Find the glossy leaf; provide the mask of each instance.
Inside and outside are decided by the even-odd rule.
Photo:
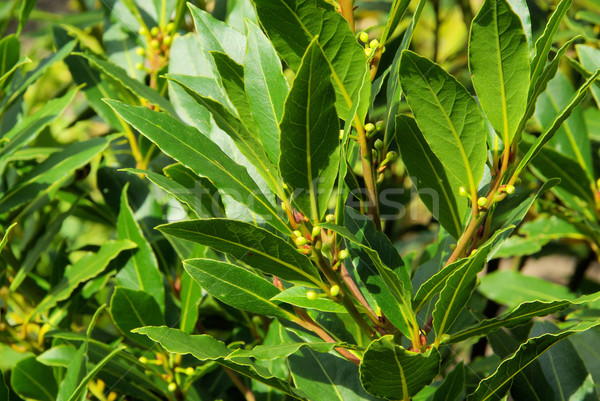
[[[20,43],[16,34],[6,36],[0,40],[0,77],[4,77],[18,62],[20,57]],[[0,85],[0,91],[3,87],[5,82],[2,82],[3,85]]]
[[[69,363],[64,378],[60,384],[57,395],[56,401],[68,401],[70,397],[74,392],[78,384],[87,373],[87,364],[88,360],[87,353],[87,348],[86,344],[82,344],[77,351]]]
[[[189,259],[183,262],[185,269],[196,282],[206,291],[222,302],[235,308],[244,310],[254,313],[292,319],[292,315],[270,299],[281,291],[267,280],[239,266],[211,259]]]
[[[486,141],[483,118],[475,101],[462,85],[438,65],[406,49],[402,54],[400,69],[400,80],[402,88],[420,129],[435,155],[450,174],[475,197],[479,182],[482,178],[486,155]],[[432,119],[434,115],[440,117]]]
[[[293,201],[304,214],[314,221],[319,221],[325,214],[331,193],[336,179],[339,160],[339,123],[333,103],[335,95],[330,78],[330,72],[321,49],[315,39],[308,48],[296,75],[291,89],[285,103],[285,111],[279,128],[283,134],[280,143],[281,154],[279,164],[281,176],[293,192]]]
[[[460,342],[472,337],[485,335],[495,331],[502,327],[507,328],[513,328],[525,324],[535,317],[546,316],[565,309],[573,305],[582,305],[600,299],[600,293],[596,293],[573,299],[565,299],[553,301],[531,301],[522,303],[512,310],[506,312],[496,318],[486,319],[472,327],[451,335],[447,342],[452,343]]]
[[[335,302],[324,293],[316,291],[318,298],[311,300],[307,298],[307,292],[311,289],[301,286],[294,286],[276,294],[270,300],[285,303],[303,308],[316,310],[324,312],[341,313],[347,313],[347,311],[343,305]]]
[[[544,301],[549,301],[569,299],[575,298],[566,287],[532,276],[526,276],[518,272],[512,271],[498,271],[482,277],[478,290],[488,298],[497,302],[511,307],[515,307],[521,303],[537,300]]]
[[[453,174],[448,174],[446,169],[431,149],[413,118],[403,115],[398,115],[396,119],[396,138],[403,162],[411,176],[413,183],[419,192],[420,198],[440,224],[456,239],[461,235],[463,217],[468,209],[466,200],[459,196],[460,183]]]
[[[281,358],[285,358],[295,353],[302,348],[306,347],[321,353],[327,353],[333,350],[336,345],[335,343],[321,342],[306,343],[298,342],[288,342],[275,345],[258,345],[249,351],[241,348],[237,349],[228,356],[227,359],[234,359],[240,357],[251,357],[260,360],[269,360]]]
[[[273,163],[277,163],[279,159],[280,149],[279,145],[280,139],[279,123],[283,115],[285,99],[289,90],[288,84],[282,72],[281,63],[272,45],[257,25],[246,19],[246,24],[248,32],[246,53],[244,59],[244,83],[252,115],[258,127],[262,145]]]
[[[225,219],[201,219],[190,221],[174,223],[158,226],[157,229],[164,233],[208,246],[221,252],[227,253],[249,265],[267,274],[271,274],[285,280],[308,286],[312,288],[322,286],[317,270],[310,260],[281,238],[263,229],[244,222]]]
[[[250,177],[245,168],[236,164],[215,144],[192,127],[183,124],[163,113],[154,112],[144,107],[134,107],[113,101],[107,101],[123,118],[160,147],[162,151],[177,160],[197,174],[209,178],[221,190],[230,194],[250,207],[258,214],[265,217],[269,223],[285,232],[290,230],[277,214],[275,208]]]
[[[531,146],[518,165],[514,174],[519,174],[529,163],[533,157],[535,157],[540,150],[554,135],[561,126],[564,121],[569,117],[575,108],[583,99],[587,90],[600,75],[600,68],[595,73],[586,80],[585,83],[580,86],[568,103],[557,116],[549,127],[538,137],[533,146]],[[561,4],[567,1],[568,0],[563,0]]]
[[[199,313],[198,307],[203,297],[203,291],[199,284],[192,278],[188,272],[184,269],[181,273],[181,290],[180,294],[181,308],[181,314],[179,328],[186,333],[191,333],[195,328],[196,323],[198,319]]]
[[[0,149],[0,171],[3,171],[8,160],[15,152],[35,139],[41,131],[60,116],[72,101],[77,91],[76,89],[70,91],[65,95],[59,98],[51,100],[40,109],[31,115],[23,119],[1,138],[8,139],[8,143]]]
[[[327,64],[330,68],[336,93],[336,107],[339,117],[349,122],[353,119],[352,110],[358,101],[359,96],[369,98],[361,92],[370,91],[370,87],[362,85],[363,79],[368,72],[366,66],[366,58],[363,50],[358,44],[348,24],[340,14],[328,2],[317,0],[300,1],[292,0],[261,0],[254,3],[260,21],[271,41],[281,56],[294,71],[298,71],[303,57],[311,42],[317,38],[319,44],[323,49]],[[363,119],[368,103],[358,113],[359,117]]]
[[[80,258],[77,262],[67,267],[63,277],[37,305],[32,312],[30,312],[29,319],[50,308],[58,302],[68,298],[75,289],[83,282],[95,277],[104,271],[110,261],[116,257],[122,251],[135,248],[136,244],[126,239],[121,241],[106,241],[96,253],[89,253]]]
[[[393,336],[389,335],[372,342],[365,352],[360,367],[360,376],[362,384],[370,394],[388,399],[403,400],[409,399],[419,392],[422,388],[431,383],[439,373],[441,357],[437,349],[432,347],[424,353],[408,351],[393,341]]]
[[[129,204],[127,197],[127,191],[130,185],[125,185],[122,192],[121,197],[120,208],[117,223],[117,235],[119,240],[129,240],[135,243],[137,246],[136,250],[125,252],[130,257],[126,264],[119,272],[116,277],[118,285],[125,288],[144,291],[152,296],[162,312],[165,306],[163,281],[158,266],[158,262],[149,242],[145,237],[142,229],[136,220],[134,213]]]
[[[575,45],[575,47],[578,57],[583,67],[589,72],[595,71],[600,68],[600,50],[590,46],[582,44]],[[600,89],[597,85],[593,85],[590,89],[598,107],[600,108]]]
[[[41,401],[55,401],[58,389],[52,373],[52,368],[46,366],[38,362],[33,355],[18,362],[12,370],[10,384],[13,390],[21,397],[33,399]]]
[[[236,359],[236,362],[224,359],[234,351],[227,348],[225,344],[208,335],[189,335],[179,330],[163,327],[147,327],[135,330],[138,333],[146,335],[151,339],[159,343],[169,352],[179,354],[190,354],[202,361],[214,361],[238,373],[271,386],[297,399],[305,399],[297,390],[292,388],[288,383],[275,377],[267,370],[261,366],[254,364],[245,358]]]
[[[561,126],[553,137],[548,141],[548,145],[560,151],[564,156],[568,156],[574,159],[582,168],[589,179],[593,179],[593,170],[591,146],[581,108],[575,108],[569,117]],[[557,75],[549,82],[546,91],[540,95],[537,102],[535,116],[541,124],[544,130],[548,129],[554,120],[567,105],[575,93],[575,90],[565,75],[559,71]]]
[[[81,142],[76,142],[62,148],[62,150],[53,154],[21,178],[19,182],[2,195],[0,202],[0,213],[7,212],[32,200],[32,192],[37,197],[43,196],[55,188],[61,185],[65,179],[77,169],[83,166],[100,153],[108,146],[111,138],[104,137],[100,137]]]
[[[455,401],[459,400],[461,396],[464,396],[465,382],[465,366],[463,362],[460,362],[459,364],[453,367],[439,387],[436,390],[432,401]]]
[[[520,346],[513,356],[503,361],[496,371],[491,376],[480,382],[476,390],[466,398],[469,401],[483,401],[503,395],[507,392],[511,381],[517,374],[534,361],[544,352],[555,344],[573,334],[587,330],[597,325],[597,322],[585,322],[556,334],[545,334],[539,337],[532,338]]]
[[[511,143],[526,109],[529,83],[529,48],[521,20],[511,7],[508,0],[486,0],[472,23],[469,44],[469,66],[472,76],[473,85],[478,96],[479,101],[488,119],[505,143]]]

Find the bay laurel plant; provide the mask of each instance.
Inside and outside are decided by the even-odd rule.
[[[359,31],[355,8],[369,2],[309,0],[227,1],[227,11],[173,1],[111,0],[51,29],[56,51],[27,74],[21,67],[31,60],[20,57],[20,34],[36,2],[20,4],[18,31],[0,40],[0,113],[13,128],[2,126],[0,219],[3,229],[0,291],[2,308],[0,362],[2,399],[69,400],[93,399],[196,400],[461,400],[600,400],[598,363],[600,288],[584,278],[586,266],[600,255],[600,209],[598,141],[585,127],[600,122],[600,57],[596,8],[577,12],[584,34],[573,35],[572,0],[561,0],[548,10],[544,26],[534,20],[525,0],[482,0],[474,16],[464,12],[467,39],[462,72],[440,57],[440,0],[393,0],[380,26]],[[588,264],[576,271],[568,288],[510,270],[497,270],[500,258],[531,256],[553,241],[566,239],[573,242]],[[108,129],[94,138],[83,136],[65,146],[44,147],[44,135],[72,104],[84,104],[77,118],[61,127],[101,120]],[[33,113],[24,112],[23,92],[55,64],[69,71],[67,87]],[[416,43],[430,12],[436,21],[434,49],[429,53]],[[405,234],[399,221],[408,217],[425,222],[422,236]],[[94,226],[94,241],[84,234]]]

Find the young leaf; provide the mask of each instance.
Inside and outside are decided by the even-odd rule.
[[[299,391],[292,387],[286,382],[273,376],[268,370],[261,366],[253,364],[248,358],[239,358],[234,361],[224,359],[233,352],[223,343],[208,335],[190,335],[176,329],[163,327],[146,327],[134,330],[135,332],[146,335],[154,341],[160,343],[163,348],[172,353],[181,354],[190,354],[202,361],[215,361],[221,365],[243,375],[277,389],[294,398],[303,400],[307,399]]]
[[[545,334],[541,336],[532,338],[520,346],[513,356],[503,361],[502,363],[492,375],[480,382],[476,390],[467,397],[467,401],[485,401],[494,398],[503,396],[509,389],[511,381],[515,376],[539,357],[544,352],[552,346],[570,335],[588,330],[598,325],[598,322],[585,322],[556,334]]]
[[[281,291],[267,280],[241,267],[228,263],[210,259],[190,259],[184,261],[184,266],[189,275],[206,291],[222,302],[235,308],[244,310],[254,313],[285,318],[289,320],[293,319],[293,315],[281,308],[271,299]]]
[[[431,348],[423,353],[408,351],[393,341],[393,336],[387,335],[371,343],[365,352],[360,367],[360,377],[365,390],[374,396],[397,400],[408,400],[416,394],[424,387],[432,382],[439,372],[441,356],[436,348]]]
[[[574,299],[567,299],[552,301],[531,301],[522,303],[512,310],[504,313],[498,317],[484,320],[472,327],[451,335],[445,343],[453,343],[460,342],[472,337],[486,335],[497,330],[502,327],[507,328],[513,328],[524,324],[530,321],[533,317],[546,316],[565,309],[573,305],[583,305],[600,299],[600,293],[595,293]]]
[[[452,175],[447,174],[446,169],[433,152],[413,118],[399,114],[396,118],[396,138],[403,161],[409,173],[422,201],[447,232],[457,240],[462,231],[462,222],[467,210],[467,201],[459,195],[460,182]]]
[[[145,291],[132,289],[121,287],[116,287],[110,302],[110,313],[116,326],[123,335],[134,342],[150,349],[153,344],[148,338],[131,332],[131,330],[141,327],[153,325],[164,325],[164,319],[158,304],[151,294]]]
[[[400,80],[402,88],[420,129],[431,148],[448,173],[453,175],[468,190],[472,197],[476,198],[478,185],[482,177],[486,158],[486,138],[483,118],[475,101],[462,85],[438,65],[406,49],[402,54],[400,69]]]
[[[216,144],[192,127],[183,124],[164,113],[154,112],[144,107],[132,107],[116,101],[107,100],[108,104],[139,131],[159,146],[162,151],[177,160],[197,174],[209,178],[221,190],[241,201],[275,227],[284,232],[289,232],[287,225],[281,220],[272,204],[263,194],[248,174],[246,169],[232,161]]]
[[[267,274],[271,274],[285,280],[314,288],[323,286],[316,268],[305,255],[303,255],[281,238],[261,228],[249,223],[234,220],[216,219],[204,219],[174,223],[158,226],[157,229],[167,234],[209,246],[220,252],[228,253],[247,264]]]
[[[364,76],[368,73],[365,53],[358,43],[347,22],[334,8],[331,4],[321,0],[300,1],[292,0],[254,0],[254,4],[261,23],[274,46],[289,66],[295,71],[299,69],[302,58],[310,44],[316,37],[324,53],[326,62],[331,70],[336,93],[336,107],[339,117],[346,121],[351,121],[354,116],[351,111],[358,101],[359,96],[368,99],[371,87],[362,85]],[[366,113],[369,101],[357,112],[361,120]]]
[[[262,144],[272,162],[277,163],[279,159],[280,149],[279,143],[280,139],[279,123],[283,115],[285,99],[289,91],[288,83],[283,74],[281,63],[271,43],[265,36],[258,26],[246,19],[246,25],[248,33],[246,54],[244,58],[244,83],[252,115],[258,127]]]
[[[334,105],[335,94],[330,79],[330,72],[320,47],[315,39],[311,43],[307,50],[285,103],[285,111],[279,128],[283,134],[280,140],[281,154],[279,161],[281,176],[294,192],[293,200],[298,206],[312,221],[320,221],[325,214],[336,177],[339,160],[339,124]]]
[[[157,260],[152,249],[136,219],[127,199],[127,191],[130,185],[126,184],[122,190],[120,208],[117,223],[118,240],[129,240],[135,243],[138,247],[133,251],[127,251],[129,258],[126,264],[119,272],[116,277],[119,286],[135,290],[140,290],[145,292],[153,297],[163,313],[165,305],[163,283]]]
[[[564,16],[572,4],[572,0],[561,0],[549,20],[542,35],[535,43],[535,55],[532,60],[530,72],[530,77],[531,86],[535,86],[541,76],[548,59],[548,55],[551,49],[554,36],[556,33]]]
[[[478,96],[479,101],[488,119],[505,143],[510,145],[526,109],[529,83],[529,49],[521,20],[511,7],[507,0],[486,0],[472,23],[469,44],[469,66],[472,76],[473,85]]]

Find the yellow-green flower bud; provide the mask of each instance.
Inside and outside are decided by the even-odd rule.
[[[135,68],[138,70],[144,70],[144,64],[142,63],[136,63]]]
[[[302,235],[300,231],[298,230],[294,230],[293,233],[295,237],[301,237]]]
[[[359,38],[363,43],[367,43],[369,40],[369,35],[365,32],[364,31],[359,34]]]
[[[135,51],[137,55],[142,56],[146,55],[145,54],[145,49],[142,47],[137,47]]]
[[[312,290],[310,290],[306,292],[306,298],[312,301],[316,300],[317,298],[318,297],[316,292]]]
[[[168,384],[168,389],[170,392],[174,392],[177,388],[177,386],[175,382],[172,382]]]
[[[342,140],[344,135],[344,131],[342,128],[339,133],[339,139]]]
[[[305,245],[309,242],[308,241],[305,237],[299,236],[301,237],[297,237],[295,240],[296,245],[301,246]]]
[[[387,153],[386,158],[387,160],[391,162],[396,160],[398,156],[396,151],[391,151]]]
[[[138,31],[139,35],[143,36],[147,36],[148,34],[148,32],[146,28],[144,27],[140,27]]]
[[[371,132],[375,130],[375,125],[371,123],[369,123],[365,124],[365,127],[364,127],[367,132]]]
[[[374,49],[378,47],[379,45],[379,41],[377,39],[373,39],[369,44],[369,47],[372,49]]]
[[[383,141],[380,140],[382,139],[377,139],[374,144],[374,148],[380,151],[383,149]]]
[[[317,226],[316,226],[312,228],[312,230],[311,234],[313,238],[318,236],[321,232],[321,227]]]
[[[156,39],[152,39],[150,43],[150,44],[152,48],[157,49],[160,47],[160,43]]]
[[[368,47],[367,46],[364,50],[365,54],[367,58],[370,57],[373,51],[374,50]]]
[[[330,295],[333,297],[337,297],[335,296],[339,295],[340,289],[338,285],[335,285],[330,288]]]
[[[488,201],[486,197],[480,197],[479,199],[478,197],[477,203],[479,207],[485,207],[488,203]]]
[[[335,222],[335,216],[332,214],[327,214],[325,218],[326,222]]]
[[[380,120],[376,122],[375,127],[376,125],[376,130],[379,131],[383,130],[385,128],[385,124],[384,121]]]
[[[166,27],[166,31],[169,32],[173,32],[175,29],[175,24],[173,22],[169,22]]]
[[[143,364],[147,364],[148,363],[148,359],[146,357],[142,356],[140,357],[139,357],[138,361]]]
[[[160,31],[158,27],[157,28],[156,26],[152,28],[150,32],[152,36],[156,37]]]
[[[338,252],[338,259],[340,260],[344,260],[348,258],[349,256],[349,252],[345,249]]]
[[[166,36],[163,38],[163,42],[166,46],[170,46],[172,42],[172,37],[170,36]]]
[[[192,367],[187,367],[185,370],[185,374],[189,376],[191,376],[195,373],[195,369]]]
[[[515,192],[515,188],[514,186],[509,184],[510,185],[506,185],[505,188],[506,193],[510,195],[514,193]]]
[[[467,197],[468,196],[468,192],[465,187],[461,186],[459,188],[459,195],[463,197]]]

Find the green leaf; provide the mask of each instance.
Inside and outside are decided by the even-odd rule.
[[[118,239],[123,240],[129,240],[135,243],[138,247],[133,251],[126,252],[129,257],[127,264],[120,270],[116,277],[119,286],[135,290],[140,290],[150,294],[155,300],[161,311],[164,311],[165,306],[163,280],[158,266],[158,262],[150,245],[145,237],[141,228],[135,218],[134,213],[129,204],[127,197],[127,192],[129,185],[124,186],[121,197],[120,209],[117,222],[117,227]]]
[[[254,349],[248,350],[241,348],[237,349],[228,356],[227,359],[233,359],[241,357],[251,357],[260,360],[270,360],[282,358],[285,358],[295,353],[302,348],[309,348],[321,353],[327,353],[333,350],[335,346],[340,344],[323,342],[304,343],[306,342],[286,342],[275,345],[258,345],[253,348]]]
[[[540,278],[524,275],[519,272],[511,271],[497,271],[481,278],[481,283],[477,290],[488,298],[498,303],[511,307],[515,307],[521,303],[537,300],[550,302],[556,300],[574,299],[573,295],[566,287],[546,281]]]
[[[20,43],[16,34],[12,34],[6,36],[0,40],[0,77],[2,77],[6,74],[19,62],[20,54]],[[0,86],[0,90],[2,90],[4,85]],[[7,82],[5,81],[3,84]]]
[[[352,110],[358,101],[359,97],[368,98],[369,85],[362,86],[364,76],[368,74],[365,53],[358,43],[347,22],[335,9],[331,4],[320,0],[297,1],[293,0],[261,0],[253,2],[261,23],[274,46],[286,62],[294,71],[298,71],[303,57],[311,42],[318,37],[319,44],[323,50],[327,64],[330,68],[336,93],[336,107],[339,117],[346,121],[351,121],[354,116]],[[366,113],[369,101],[358,112],[358,116],[362,121]]]
[[[306,293],[311,289],[301,286],[294,286],[276,294],[271,300],[286,303],[303,308],[316,310],[324,312],[341,313],[347,313],[347,310],[340,304],[335,302],[331,299],[323,292],[317,291],[318,298],[313,300],[308,299]]]
[[[600,75],[600,68],[595,73],[586,80],[575,93],[569,102],[557,116],[552,123],[549,128],[545,130],[537,139],[524,156],[513,174],[516,176],[527,166],[533,157],[535,157],[540,150],[554,135],[561,126],[564,121],[569,117],[577,105],[583,100],[586,91]],[[565,2],[571,0],[562,0],[561,5]]]
[[[549,20],[542,35],[538,39],[535,44],[535,55],[532,60],[530,72],[530,81],[532,87],[536,85],[542,73],[547,62],[549,53],[551,49],[554,36],[558,30],[560,23],[570,7],[572,3],[572,0],[561,0]]]
[[[67,401],[75,401],[82,398],[87,390],[87,385],[104,367],[106,365],[123,350],[125,349],[125,346],[121,346],[114,349],[92,368],[88,373],[78,384],[77,388],[73,392],[70,397]]]
[[[267,280],[239,266],[211,259],[190,259],[184,261],[184,268],[197,283],[206,291],[222,302],[235,308],[244,310],[254,313],[285,318],[292,321],[294,316],[270,300],[281,291]]]
[[[9,226],[5,231],[0,242],[0,252],[1,252],[7,243],[9,238],[10,233],[15,226],[17,225],[17,222],[15,222]]]
[[[291,89],[285,103],[285,110],[280,126],[282,134],[280,142],[281,153],[279,164],[281,176],[294,192],[293,200],[301,211],[314,221],[319,221],[325,214],[337,175],[339,159],[339,124],[333,101],[335,94],[330,80],[331,76],[321,49],[315,38],[308,48],[296,75]]]
[[[77,353],[77,349],[70,345],[57,345],[45,351],[41,354],[37,356],[37,361],[47,366],[51,366],[68,367],[70,363],[73,359]]]
[[[175,116],[175,113],[169,101],[160,95],[157,91],[137,80],[129,76],[125,70],[109,61],[102,59],[91,54],[79,53],[73,53],[73,54],[87,59],[91,64],[94,67],[107,76],[116,81],[135,95],[146,100],[151,103],[156,105],[170,114]]]
[[[38,362],[33,355],[18,362],[12,370],[10,383],[13,390],[21,397],[43,401],[55,401],[58,389],[53,374],[53,369]]]
[[[144,107],[134,107],[118,102],[106,100],[108,104],[139,131],[158,146],[163,152],[177,160],[197,174],[209,178],[218,188],[243,202],[255,212],[266,219],[270,224],[284,232],[290,231],[286,224],[282,221],[272,203],[268,200],[248,174],[246,169],[232,161],[216,144],[193,128],[185,125],[164,113],[154,112]]]
[[[459,397],[464,396],[465,382],[465,367],[463,362],[461,361],[458,365],[454,366],[450,372],[445,378],[441,385],[436,389],[432,401],[456,401],[460,399]]]
[[[21,5],[19,12],[18,25],[17,31],[19,35],[28,20],[31,13],[35,7],[37,0],[24,0]]]
[[[0,200],[0,213],[8,212],[25,203],[31,202],[33,193],[38,198],[47,194],[53,189],[59,187],[70,174],[77,169],[85,165],[105,149],[109,143],[112,137],[101,137],[81,142],[75,142],[62,148],[62,150],[53,154],[25,175],[13,186],[6,192],[2,196]]]
[[[513,356],[503,361],[494,373],[484,380],[480,382],[476,390],[466,398],[469,401],[484,401],[493,398],[501,397],[508,391],[511,381],[516,375],[533,362],[544,352],[557,343],[567,337],[573,334],[585,331],[598,325],[598,322],[585,322],[556,334],[545,334],[541,336],[529,339],[526,343],[522,344]]]
[[[420,129],[431,148],[448,173],[453,175],[461,185],[467,188],[472,197],[476,198],[478,185],[482,177],[486,158],[486,138],[483,118],[475,101],[462,85],[438,65],[406,49],[402,54],[400,69],[400,80],[402,88]],[[440,117],[430,118],[435,115]]]
[[[73,89],[63,96],[49,101],[40,109],[33,114],[23,119],[2,137],[10,142],[0,149],[0,171],[3,171],[5,166],[9,159],[15,152],[35,139],[40,132],[62,114],[65,109],[72,101],[78,89]]]
[[[74,264],[67,266],[63,277],[36,306],[30,314],[27,320],[32,320],[36,315],[54,306],[58,302],[67,299],[76,288],[82,283],[97,276],[104,271],[110,261],[115,258],[118,254],[125,250],[134,248],[136,244],[126,239],[121,241],[105,241],[97,253],[90,253],[83,256]]]
[[[275,377],[267,370],[261,366],[253,364],[250,360],[243,358],[236,359],[236,362],[224,359],[234,351],[229,349],[225,344],[208,335],[189,335],[179,330],[164,327],[147,327],[135,330],[135,332],[146,335],[151,339],[159,343],[169,352],[179,354],[190,354],[202,361],[214,361],[227,368],[277,389],[294,398],[301,399],[305,399],[297,390],[293,388],[286,382]]]
[[[117,22],[110,23],[106,20],[103,32],[102,41],[106,48],[106,55],[109,61],[124,69],[130,77],[143,81],[147,71],[137,69],[136,64],[145,62],[145,56],[137,54],[135,50],[138,46],[137,38],[134,33],[130,31],[130,27],[126,27]]]
[[[68,365],[64,378],[60,384],[57,396],[55,401],[68,401],[70,397],[80,382],[85,376],[87,373],[87,363],[88,359],[87,354],[87,346],[85,343],[80,346]]]
[[[441,289],[439,298],[435,305],[433,313],[433,325],[436,335],[436,344],[443,340],[442,336],[448,332],[452,325],[468,302],[476,286],[477,278],[478,273],[483,269],[488,258],[490,252],[498,240],[508,230],[512,231],[513,227],[509,227],[498,231],[482,246],[476,251],[474,257],[469,257],[467,261],[461,266],[455,269],[450,275],[446,276],[444,287]],[[446,267],[442,271],[449,269],[451,265]],[[431,291],[427,294],[430,298]]]
[[[471,72],[473,84],[482,108],[491,124],[499,134],[505,144],[510,144],[517,131],[521,119],[525,113],[527,103],[529,82],[529,49],[522,23],[519,16],[512,10],[508,0],[486,0],[472,23],[469,44],[469,68]]]
[[[593,180],[593,167],[591,146],[581,108],[578,107],[573,110],[570,116],[562,125],[555,134],[547,143],[566,156],[573,158],[582,168],[589,179]],[[575,93],[574,89],[568,78],[561,71],[548,83],[547,90],[540,95],[537,102],[535,116],[541,124],[543,129],[546,130],[550,127],[554,120],[567,105]]]
[[[582,305],[600,299],[600,293],[596,293],[573,299],[565,299],[553,301],[532,301],[520,303],[517,307],[504,313],[496,318],[486,319],[471,327],[451,335],[446,342],[451,343],[461,342],[472,337],[486,335],[501,328],[513,328],[524,324],[528,322],[534,317],[545,316],[564,310],[573,305]]]
[[[396,118],[396,138],[403,162],[412,178],[413,183],[419,192],[420,198],[440,224],[457,240],[462,230],[462,221],[468,208],[466,200],[459,195],[460,182],[452,175],[447,174],[446,169],[431,149],[413,118],[399,114]]]
[[[578,57],[583,67],[589,72],[594,71],[600,68],[600,50],[590,46],[582,44],[575,45],[575,47]],[[590,89],[598,107],[600,108],[600,89],[597,85],[593,85]]]
[[[424,387],[432,382],[439,372],[441,358],[437,348],[431,348],[424,353],[408,351],[393,341],[393,336],[387,335],[371,343],[365,352],[360,367],[360,379],[365,389],[372,395],[389,399],[400,400],[408,400],[416,394]]]
[[[193,332],[199,315],[198,307],[203,297],[202,289],[198,283],[193,279],[185,269],[181,273],[181,290],[180,294],[181,310],[180,324],[179,325],[181,330],[187,333]]]
[[[160,231],[170,235],[209,246],[218,251],[227,253],[249,265],[267,274],[271,274],[284,280],[308,286],[312,288],[323,287],[318,271],[306,256],[302,254],[295,248],[279,237],[263,229],[246,222],[224,219],[202,219],[162,225],[156,228]]]
[[[209,13],[197,7],[190,3],[188,4],[201,45],[206,52],[217,51],[226,54],[238,64],[242,64],[246,50],[246,41],[243,35],[236,29],[216,19]]]
[[[193,89],[189,84],[190,78],[182,75],[170,74],[166,77],[172,81],[181,86],[189,96],[211,113],[218,127],[224,131],[233,141],[241,153],[253,164],[272,190],[276,193],[280,192],[277,181],[277,168],[270,161],[258,138],[251,132],[247,129],[245,124],[230,110],[230,107],[200,93],[196,92],[196,89],[202,88],[203,93],[207,92],[204,87],[197,86]]]
[[[271,43],[262,32],[259,27],[247,19],[246,24],[248,32],[247,43],[247,49],[244,59],[244,83],[252,115],[257,124],[262,145],[273,163],[278,163],[280,152],[279,140],[280,136],[279,126],[284,110],[284,103],[289,90],[288,84],[283,74],[281,63]]]
[[[144,291],[120,287],[116,287],[110,302],[110,313],[115,325],[124,336],[132,341],[149,349],[153,346],[153,342],[147,338],[138,334],[130,332],[134,329],[147,326],[158,326],[164,324],[164,318],[158,304],[152,294]]]
[[[378,286],[381,296],[375,298],[377,302],[381,302],[380,306],[390,321],[408,338],[413,339],[418,331],[418,325],[410,301],[412,294],[412,288],[407,269],[403,264],[394,270],[384,264],[378,252],[365,244],[348,229],[331,223],[322,223],[321,227],[331,230],[359,247],[367,254],[380,276],[380,280],[375,277],[369,282],[369,279],[365,284]],[[386,288],[389,294],[383,292],[382,286]],[[364,235],[362,230],[357,233]]]

